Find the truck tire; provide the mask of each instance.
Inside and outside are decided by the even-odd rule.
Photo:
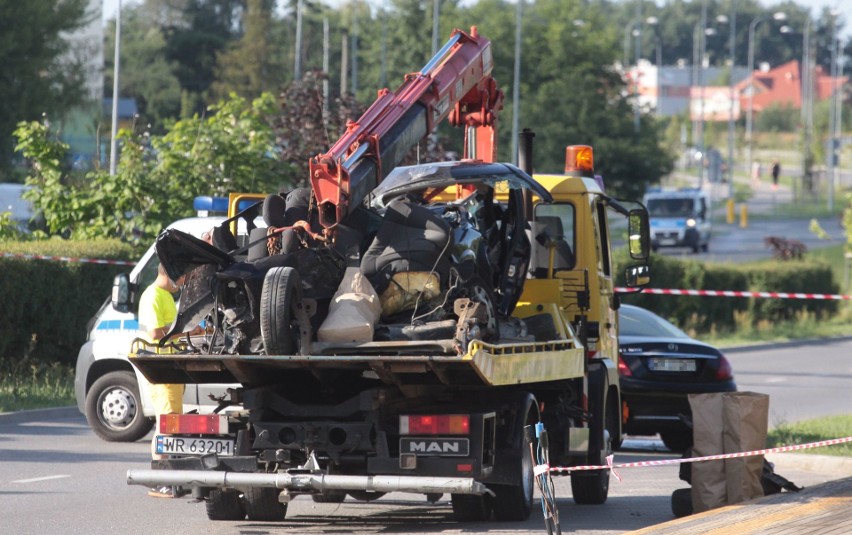
[[[245,508],[248,520],[257,521],[279,521],[284,519],[287,511],[287,505],[278,501],[279,490],[273,488],[259,487],[253,487],[245,490],[244,494],[245,504]]]
[[[460,522],[480,522],[489,520],[493,509],[493,500],[491,496],[487,495],[451,494],[451,502],[454,519]]]
[[[111,442],[134,442],[145,436],[152,428],[154,421],[143,414],[138,384],[134,373],[129,371],[115,371],[106,374],[96,380],[87,393],[85,407],[88,424],[99,438]]]
[[[593,416],[590,425],[590,442],[588,463],[601,466],[606,464],[606,457],[612,454],[612,441],[608,430],[618,424],[610,421],[617,411],[606,405],[614,401],[607,398],[605,387],[605,370],[601,367],[589,372],[589,386],[590,410]],[[570,477],[574,502],[581,505],[597,505],[605,503],[608,496],[610,470],[589,470],[572,472]]]
[[[520,428],[515,430],[520,441],[517,448],[521,455],[512,461],[516,465],[512,468],[516,471],[517,480],[515,484],[508,485],[496,484],[489,487],[495,492],[494,503],[494,515],[496,520],[503,521],[524,521],[528,519],[532,511],[534,488],[533,460],[530,456],[528,447],[523,441],[525,425],[533,425],[539,421],[538,405],[534,396],[530,393],[523,402],[521,413],[522,417],[516,421],[516,425]]]
[[[288,267],[274,267],[267,272],[264,278],[260,302],[260,324],[262,341],[267,355],[288,355],[293,353],[298,335],[291,326],[293,317],[292,310],[293,304],[298,301],[301,290],[301,285],[299,275],[295,269]]]
[[[212,521],[237,521],[245,519],[246,513],[244,508],[238,491],[234,490],[225,490],[215,489],[210,491],[208,497],[205,501],[205,507],[208,519]]]
[[[328,491],[321,494],[311,494],[312,500],[316,503],[343,503],[346,497],[346,491]]]

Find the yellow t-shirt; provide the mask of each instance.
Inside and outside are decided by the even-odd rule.
[[[170,326],[177,317],[177,308],[171,293],[151,283],[140,296],[139,311],[139,318],[140,330],[146,332],[165,326]],[[183,413],[183,394],[185,388],[183,384],[150,384],[151,397],[156,414]],[[152,344],[158,342],[146,336]]]

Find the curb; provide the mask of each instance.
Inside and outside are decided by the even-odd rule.
[[[775,470],[782,472],[787,469],[813,472],[829,476],[833,479],[838,479],[852,476],[852,457],[843,457],[827,455],[806,454],[794,453],[776,453],[765,455],[765,458],[775,466]]]
[[[840,336],[806,339],[799,339],[780,342],[757,343],[752,345],[744,345],[724,347],[725,346],[717,346],[721,351],[729,353],[750,351],[755,350],[767,350],[788,348],[821,343],[827,343],[847,341],[852,340],[852,336]]]
[[[81,416],[81,414],[76,406],[70,406],[68,407],[62,407],[39,409],[27,410],[15,412],[0,413],[0,424],[15,424],[36,421],[40,419],[69,418],[76,416]]]

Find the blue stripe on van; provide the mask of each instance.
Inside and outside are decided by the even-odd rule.
[[[130,320],[124,320],[123,323],[123,329],[126,330],[139,330],[139,324],[138,320],[134,319]]]
[[[121,320],[103,320],[97,325],[97,330],[121,330]]]

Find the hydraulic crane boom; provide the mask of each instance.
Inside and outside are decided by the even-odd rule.
[[[502,108],[503,96],[491,75],[493,64],[489,40],[479,35],[474,26],[469,34],[456,28],[449,40],[419,72],[406,75],[404,83],[394,92],[384,89],[380,90],[377,99],[358,120],[347,124],[347,130],[328,152],[312,158],[309,163],[311,185],[318,204],[320,223],[328,229],[340,223],[391,170],[399,164],[412,147],[434,131],[443,120],[448,118],[452,126],[465,126],[464,158],[475,158],[491,162],[496,158],[496,112]]]

